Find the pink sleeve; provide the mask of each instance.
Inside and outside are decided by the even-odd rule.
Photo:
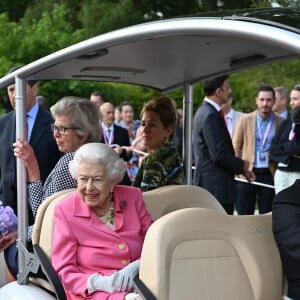
[[[87,281],[90,274],[86,274],[80,271],[77,267],[76,255],[77,249],[77,243],[75,239],[70,225],[62,207],[58,205],[55,209],[54,235],[53,239],[52,256],[52,263],[60,278],[68,294],[68,299],[78,299],[78,296],[84,299],[111,300],[123,300],[126,292],[122,292],[110,294],[105,292],[95,292],[89,295],[86,294],[87,286]]]
[[[143,199],[141,190],[137,188],[138,193],[138,197],[136,205],[137,211],[140,219],[141,227],[141,235],[143,240],[149,227],[152,223],[152,219],[150,214],[148,213],[147,208]]]
[[[52,262],[53,266],[57,272],[65,287],[69,291],[78,293],[82,295],[85,295],[86,286],[89,275],[81,273],[77,267],[76,255],[77,249],[77,243],[74,237],[74,235],[61,206],[59,205],[55,207],[54,222],[53,244],[52,251]]]

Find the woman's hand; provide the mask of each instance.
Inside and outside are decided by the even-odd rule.
[[[17,237],[17,231],[14,231],[0,238],[0,253],[9,247],[16,241]]]
[[[94,274],[89,277],[87,285],[88,293],[92,293],[94,291],[104,291],[108,293],[120,292],[129,291],[133,289],[133,281],[134,277],[138,274],[140,262],[141,261],[137,260],[128,265],[120,271],[116,272],[109,276],[103,276],[97,273]]]
[[[137,260],[129,264],[121,270],[117,272],[112,275],[113,277],[112,285],[120,291],[127,291],[133,289],[133,280],[138,273],[139,271],[140,262],[141,261]]]
[[[87,285],[88,292],[89,294],[95,291],[103,291],[108,293],[112,293],[119,292],[118,288],[113,286],[112,284],[113,280],[113,277],[115,273],[109,276],[103,276],[97,273],[95,273],[89,277]]]
[[[139,294],[135,293],[129,293],[125,295],[124,300],[142,300],[142,298]]]
[[[29,143],[25,140],[21,138],[18,138],[17,142],[13,144],[14,150],[14,155],[19,158],[20,158],[27,170],[28,180],[30,182],[32,182],[40,180],[40,173],[37,160],[33,149]]]

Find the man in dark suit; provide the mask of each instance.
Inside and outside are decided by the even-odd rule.
[[[100,114],[102,122],[101,121],[102,131],[102,138],[101,142],[106,144],[112,147],[117,154],[126,161],[129,161],[132,155],[132,153],[125,151],[127,150],[121,146],[130,147],[130,141],[128,132],[126,129],[119,126],[114,123],[114,106],[108,102],[104,102],[100,107]],[[122,181],[120,184],[123,185],[131,185],[131,182],[126,172]]]
[[[290,97],[290,105],[292,109],[291,116],[282,122],[272,141],[270,149],[270,158],[277,163],[277,165],[274,177],[275,192],[276,194],[282,190],[292,185],[296,179],[300,179],[300,147],[299,138],[297,138],[297,134],[299,134],[300,114],[300,86],[296,86],[291,90]]]
[[[255,101],[257,109],[244,115],[240,119],[232,140],[234,149],[237,156],[249,162],[249,170],[253,171],[256,177],[257,182],[268,185],[273,186],[274,184],[273,176],[275,168],[275,164],[270,158],[270,147],[272,140],[278,129],[283,119],[272,111],[275,99],[275,93],[273,88],[268,85],[263,85],[258,88]],[[253,185],[243,182],[239,182],[240,204],[240,214],[245,215],[250,215],[255,213],[256,203],[260,214],[267,213],[271,211],[273,201],[275,194],[273,189],[265,186],[257,185]]]
[[[288,284],[288,289],[287,296],[295,300],[300,298],[300,179],[297,179],[293,185],[288,188],[283,190],[276,195],[273,202],[272,215],[273,232],[279,251],[282,262],[283,270],[286,276]]]
[[[33,148],[38,161],[41,175],[41,180],[44,182],[48,175],[54,167],[61,155],[53,137],[50,124],[54,122],[50,113],[40,108],[36,100],[38,89],[38,84],[34,81],[28,81],[26,85],[26,102],[28,139],[30,144]],[[0,117],[0,198],[3,204],[11,206],[17,215],[17,205],[16,174],[16,160],[13,153],[13,144],[17,140],[15,135],[16,129],[15,98],[15,84],[7,86],[8,95],[12,106],[14,110],[7,114]],[[33,217],[30,208],[29,211],[29,224],[33,224]]]
[[[288,104],[289,100],[289,92],[285,87],[281,86],[280,87],[276,87],[274,88],[275,94],[275,103],[273,107],[272,108],[273,112],[277,113],[280,116],[284,119],[286,119],[290,118],[290,115],[287,109]]]
[[[248,180],[256,180],[252,171],[248,171],[248,162],[236,157],[235,156],[230,136],[226,126],[224,115],[221,109],[222,104],[225,104],[230,98],[232,93],[228,76],[224,75],[219,77],[204,81],[204,88],[205,98],[203,103],[197,111],[194,118],[193,131],[194,151],[196,163],[196,167],[193,180],[195,185],[201,186],[211,192],[221,204],[228,214],[233,214],[234,202],[234,174],[244,174]]]

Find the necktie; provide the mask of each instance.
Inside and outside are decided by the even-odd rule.
[[[110,145],[112,144],[111,135],[111,131],[108,127],[107,132],[107,144]]]
[[[290,141],[294,139],[295,133],[295,123],[292,123],[292,127],[289,134],[289,139]]]
[[[219,112],[219,113],[222,119],[226,122],[224,113],[221,109]]]

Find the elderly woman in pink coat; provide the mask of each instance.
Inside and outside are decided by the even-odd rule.
[[[125,171],[125,163],[113,150],[104,144],[98,143],[91,143],[81,146],[75,153],[74,160],[70,162],[70,174],[77,179],[78,184],[77,191],[58,204],[55,209],[55,220],[52,259],[52,263],[58,274],[64,286],[69,299],[96,299],[123,300],[142,299],[133,290],[133,278],[137,275],[139,268],[139,260],[145,235],[152,221],[144,203],[140,189],[132,187],[115,185],[121,181]]]

